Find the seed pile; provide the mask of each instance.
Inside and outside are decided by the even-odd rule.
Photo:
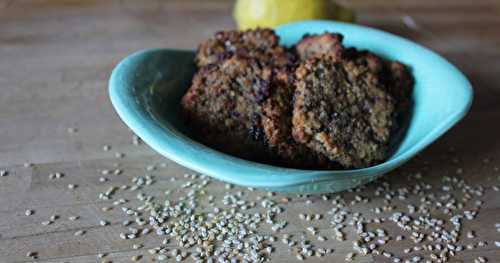
[[[490,186],[468,184],[463,178],[469,173],[458,167],[438,179],[425,177],[425,168],[386,177],[382,180],[341,193],[324,195],[285,195],[225,184],[203,175],[190,173],[170,178],[161,176],[167,167],[166,163],[145,164],[141,173],[134,176],[130,174],[125,165],[117,163],[96,171],[97,176],[106,175],[106,180],[98,180],[102,190],[96,198],[105,202],[95,223],[96,227],[116,226],[122,229],[116,235],[117,242],[127,242],[133,252],[129,261],[150,261],[227,262],[271,262],[285,255],[298,261],[306,261],[313,258],[329,258],[342,259],[347,262],[362,260],[365,255],[380,257],[392,262],[412,263],[421,262],[447,262],[466,250],[485,249],[498,249],[500,241],[487,242],[474,230],[474,221],[485,204],[485,194],[499,195],[498,179]],[[82,215],[63,215],[59,213],[42,219],[40,223],[45,226],[55,224],[64,217],[71,221],[77,221]],[[73,238],[87,238],[93,234],[91,230],[74,227]],[[114,251],[98,251],[101,262],[112,262]],[[49,180],[64,180],[67,176],[60,170],[49,175]],[[130,177],[129,183],[121,185],[115,184],[113,179],[124,176]],[[44,257],[36,251],[27,251],[25,257],[34,258]],[[23,216],[36,217],[38,212],[27,208]],[[500,221],[491,226],[493,232],[500,233]],[[488,257],[476,256],[474,262],[488,262]],[[117,154],[116,158],[126,158],[121,154]],[[78,191],[75,185],[70,191]]]
[[[279,242],[287,246],[286,253],[293,253],[297,260],[306,260],[310,257],[321,257],[336,253],[335,249],[324,244],[330,239],[342,242],[352,239],[352,251],[345,254],[345,261],[352,261],[358,256],[373,254],[388,258],[393,262],[445,262],[463,250],[487,246],[485,242],[476,240],[473,232],[462,233],[463,225],[473,221],[483,205],[481,198],[487,190],[482,186],[471,186],[458,176],[444,176],[438,186],[426,182],[422,173],[406,175],[414,183],[410,186],[396,187],[386,180],[371,185],[359,187],[344,194],[324,195],[319,198],[305,196],[285,197],[272,193],[262,193],[253,199],[247,194],[254,189],[245,190],[226,184],[224,189],[229,190],[220,199],[211,194],[207,186],[213,184],[223,185],[205,176],[196,174],[185,174],[183,179],[171,180],[180,184],[181,196],[174,199],[168,198],[172,190],[167,190],[162,197],[147,195],[144,187],[155,183],[154,177],[149,175],[133,177],[130,186],[118,188],[116,205],[124,203],[123,199],[118,198],[119,192],[124,189],[139,191],[137,198],[142,204],[136,207],[122,207],[124,217],[131,217],[134,225],[119,235],[123,239],[134,239],[140,236],[152,234],[157,236],[159,245],[147,251],[158,260],[172,260],[181,261],[189,257],[196,262],[262,262],[271,260]],[[317,213],[311,214],[300,213],[296,217],[306,222],[305,227],[289,235],[286,209],[295,199],[308,207],[320,202],[331,204],[331,209],[324,214]],[[383,248],[388,242],[408,240],[408,246],[402,251],[389,252]],[[383,203],[374,206],[368,213],[358,211],[360,205],[370,204],[371,200],[364,193],[374,198],[381,199]],[[384,227],[398,228],[403,235],[392,236]],[[131,221],[125,220],[123,226],[129,226]],[[464,240],[464,234],[473,241]],[[148,165],[147,171],[153,171]]]

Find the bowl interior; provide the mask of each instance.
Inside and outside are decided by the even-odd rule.
[[[190,51],[185,51],[161,49],[141,51],[126,58],[113,71],[110,81],[110,95],[114,106],[120,116],[129,127],[154,149],[173,160],[190,168],[229,182],[250,186],[275,188],[279,189],[316,182],[335,180],[341,190],[373,179],[401,165],[436,139],[463,117],[470,105],[472,98],[471,87],[465,77],[452,65],[436,54],[414,43],[385,32],[360,26],[342,23],[319,21],[309,21],[285,25],[277,29],[283,45],[291,45],[298,41],[305,33],[339,32],[344,34],[344,45],[370,50],[386,58],[399,60],[411,67],[416,81],[413,96],[413,109],[406,132],[399,143],[394,146],[393,153],[386,162],[369,168],[339,171],[308,171],[276,167],[239,159],[213,150],[190,139],[188,131],[179,117],[179,101],[189,86],[196,69],[193,63],[194,53]],[[306,192],[315,191],[310,189]]]

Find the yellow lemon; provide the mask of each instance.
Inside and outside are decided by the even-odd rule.
[[[259,27],[275,27],[282,24],[300,20],[315,19],[330,19],[351,22],[354,20],[354,15],[351,10],[340,6],[336,4],[331,0],[237,0],[235,6],[233,15],[238,25],[239,29],[249,29]]]

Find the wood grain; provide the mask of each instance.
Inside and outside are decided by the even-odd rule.
[[[108,99],[107,80],[114,65],[127,54],[143,48],[162,47],[193,49],[216,30],[235,28],[231,15],[232,2],[211,0],[155,1],[6,0],[0,0],[0,169],[10,173],[0,179],[0,262],[31,262],[25,255],[29,251],[37,251],[41,262],[96,262],[98,253],[109,253],[114,262],[129,262],[131,256],[140,253],[145,256],[142,261],[150,262],[146,249],[159,245],[155,237],[137,239],[146,247],[136,252],[130,248],[133,242],[120,240],[117,236],[123,227],[119,224],[123,217],[118,211],[102,212],[101,207],[110,205],[112,201],[98,200],[98,193],[109,187],[109,183],[99,183],[100,170],[113,168],[115,163],[125,172],[119,176],[110,175],[114,184],[127,184],[133,176],[143,173],[147,165],[165,163],[166,167],[155,172],[158,181],[150,191],[159,193],[173,186],[169,178],[176,177],[181,181],[186,169],[161,157],[144,145],[132,145],[132,135],[116,115]],[[412,184],[403,174],[422,172],[429,181],[437,183],[443,175],[451,174],[460,166],[468,183],[486,186],[499,185],[500,147],[500,29],[500,4],[497,0],[385,1],[358,0],[342,2],[356,10],[359,23],[383,29],[413,40],[438,52],[451,61],[466,74],[474,86],[475,98],[471,112],[459,125],[426,150],[421,156],[386,178],[394,185]],[[465,227],[475,231],[481,240],[488,241],[488,246],[460,253],[452,262],[471,262],[481,254],[493,262],[500,262],[500,250],[492,242],[500,240],[499,233],[493,229],[500,217],[500,195],[489,190],[482,199],[485,204],[474,224]],[[305,204],[306,198],[294,198],[284,216],[289,222],[288,233],[301,233],[306,225],[296,215],[302,212],[324,212],[331,209],[331,203],[312,196],[313,204]],[[351,242],[328,241],[323,244],[337,250],[330,258],[314,258],[309,262],[341,262],[352,246]],[[272,262],[291,262],[296,257],[279,241]],[[382,202],[382,198],[373,196],[370,186],[362,194],[373,199],[369,204],[353,207],[360,211],[369,210]],[[409,244],[402,242],[389,242],[387,250],[402,256],[401,249]],[[380,256],[356,257],[356,262],[387,262],[386,258]],[[222,184],[214,182],[209,190],[220,198],[226,191]],[[54,214],[62,217],[48,227],[40,224]],[[48,174],[61,171],[65,176],[57,181],[49,180]],[[449,162],[449,147],[454,147],[458,163]],[[318,223],[321,231],[331,235],[327,220]],[[102,228],[97,222],[104,217],[112,223]],[[73,232],[84,229],[88,233],[76,238]],[[355,193],[345,192],[343,197],[351,201]],[[35,215],[24,216],[25,209],[34,209]],[[103,144],[112,146],[111,152],[102,151]],[[67,220],[72,214],[81,216],[77,221]],[[124,158],[114,158],[115,152],[126,153]],[[266,194],[256,190],[249,198]],[[22,165],[28,162],[36,165],[27,169]],[[68,189],[67,184],[79,185],[75,190]],[[123,195],[132,200],[135,192]],[[74,128],[78,131],[70,134],[67,128]],[[397,233],[389,224],[387,230]],[[413,24],[403,23],[412,19]]]

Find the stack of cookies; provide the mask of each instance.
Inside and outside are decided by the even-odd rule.
[[[187,125],[191,128],[195,139],[209,146],[232,155],[259,162],[285,167],[320,170],[324,169],[361,168],[376,164],[386,159],[391,136],[399,127],[397,119],[409,111],[413,84],[412,75],[405,66],[398,62],[385,60],[367,51],[359,51],[353,48],[345,48],[342,44],[343,35],[332,33],[317,35],[307,35],[293,47],[287,48],[279,45],[279,37],[270,29],[255,29],[257,30],[219,32],[199,46],[195,60],[198,70],[193,78],[192,85],[182,99],[182,113]]]

